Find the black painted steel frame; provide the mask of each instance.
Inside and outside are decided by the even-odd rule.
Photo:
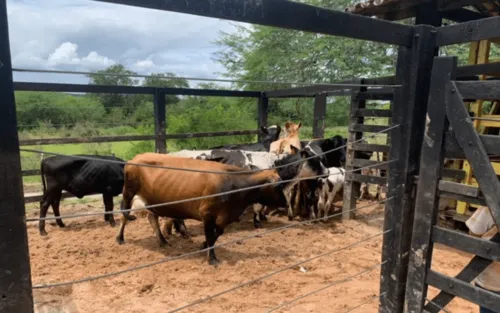
[[[474,21],[437,29],[430,26],[408,26],[283,0],[227,0],[200,1],[170,0],[95,0],[102,2],[129,5],[146,8],[177,12],[311,32],[375,41],[399,46],[398,62],[395,77],[386,78],[403,86],[395,91],[391,117],[393,125],[402,125],[391,133],[390,159],[397,160],[388,167],[389,197],[393,198],[386,206],[384,230],[394,229],[384,236],[383,257],[386,262],[382,269],[381,290],[386,295],[381,298],[380,312],[398,313],[403,311],[414,205],[413,178],[419,171],[421,146],[424,139],[425,118],[433,57],[436,47],[450,44],[500,36],[500,17]],[[0,0],[0,20],[3,24],[0,35],[0,88],[3,101],[0,114],[2,134],[12,134],[0,142],[0,168],[3,174],[3,181],[11,182],[0,186],[2,201],[0,229],[3,238],[9,237],[0,247],[0,265],[13,269],[8,277],[0,276],[0,294],[4,295],[6,288],[14,284],[7,294],[8,301],[0,299],[3,308],[13,312],[33,312],[27,248],[19,157],[11,65],[8,42],[6,0]],[[68,91],[103,92],[107,86],[84,86],[44,84],[15,83],[16,90],[57,88]],[[249,94],[245,92],[224,91],[220,96],[248,96],[258,98],[259,113],[259,126],[264,126],[267,122],[268,99],[272,92]],[[114,92],[127,93],[149,93],[157,95],[155,111],[163,116],[162,100],[157,97],[176,93],[180,90],[114,87]],[[161,141],[165,138],[165,120],[155,121],[155,135]],[[324,109],[323,96],[317,99],[317,112],[322,113]],[[435,274],[433,280],[437,286],[442,278]],[[166,150],[166,146],[157,143],[157,151]],[[316,96],[316,89],[303,91]],[[447,234],[436,239],[443,241],[451,235]],[[470,287],[454,282],[465,291]],[[191,90],[183,90],[188,94],[196,94]],[[465,274],[470,276],[470,267]],[[211,91],[202,91],[209,95]],[[320,119],[316,124],[321,125]]]

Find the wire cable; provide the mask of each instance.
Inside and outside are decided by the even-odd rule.
[[[386,295],[386,292],[384,292],[379,295],[375,296],[364,302],[348,310],[341,313],[349,313],[369,303]]]
[[[285,164],[265,169],[247,170],[232,172],[200,170],[189,168],[181,168],[166,166],[155,165],[140,163],[136,163],[113,160],[96,158],[76,155],[69,155],[33,149],[20,148],[19,150],[23,152],[42,153],[50,155],[70,157],[78,159],[90,160],[104,162],[128,165],[174,170],[190,172],[214,174],[234,175],[254,173],[259,172],[281,168],[287,167],[291,165],[301,163],[306,161],[341,149],[346,147],[350,144],[356,143],[368,138],[375,136],[378,134],[394,129],[401,125],[397,124],[359,139],[344,145],[316,154],[313,156],[305,158]]]
[[[371,239],[379,236],[391,231],[391,229],[368,237],[349,245],[329,251],[311,258],[292,264],[280,269],[259,277],[245,282],[205,298],[201,298],[195,301],[183,306],[167,312],[168,313],[174,313],[193,306],[210,300],[233,291],[238,289],[268,278],[300,265],[332,254],[337,252],[351,248],[358,245]]]
[[[57,287],[92,281],[100,279],[114,276],[146,268],[168,262],[184,258],[202,253],[214,249],[234,244],[267,234],[302,225],[323,219],[324,217],[313,220],[309,220],[290,224],[256,233],[217,245],[199,250],[171,257],[164,258],[157,261],[133,267],[119,271],[100,275],[93,276],[81,279],[59,283],[45,284],[39,284],[32,287],[34,289],[39,289]],[[377,203],[372,203],[372,204],[353,209],[345,212],[351,212],[374,205]],[[328,219],[341,215],[344,213],[340,212],[326,217]],[[388,199],[378,202],[378,204],[391,200],[393,198],[388,198]]]
[[[206,199],[221,196],[233,194],[244,191],[262,188],[263,187],[272,186],[287,183],[316,179],[325,178],[324,175],[317,175],[308,177],[296,178],[274,182],[272,182],[254,186],[241,188],[224,192],[185,199],[149,205],[139,208],[114,211],[109,211],[93,212],[81,213],[56,217],[55,216],[39,218],[29,218],[24,221],[26,222],[33,222],[45,220],[56,220],[64,218],[73,218],[93,216],[120,214],[148,210],[154,208],[173,205]],[[355,169],[332,174],[330,175],[338,175],[348,173],[353,173],[367,168],[376,167],[394,162],[397,160],[390,160],[388,161],[382,162]]]
[[[12,71],[15,72],[46,73],[59,74],[88,75],[109,76],[118,77],[127,77],[150,78],[155,78],[169,80],[179,80],[202,81],[218,82],[241,83],[270,84],[300,85],[343,87],[369,87],[392,88],[400,87],[403,85],[386,85],[366,84],[344,83],[322,83],[296,82],[289,82],[257,80],[222,79],[218,78],[187,77],[173,76],[144,75],[138,74],[111,73],[97,72],[75,71],[53,70],[34,69],[22,68],[13,68]]]
[[[383,263],[377,264],[366,269],[362,271],[343,279],[334,281],[321,288],[305,294],[289,301],[283,303],[275,307],[274,307],[264,313],[269,313],[275,311],[288,305],[304,298],[311,295],[322,291],[332,287],[338,284],[346,282],[354,278],[371,271],[378,267],[379,267],[386,263],[388,261],[384,261]]]

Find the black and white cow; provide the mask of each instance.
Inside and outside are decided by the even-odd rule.
[[[281,131],[281,127],[278,125],[273,125],[269,127],[262,126],[260,129],[262,137],[260,142],[247,144],[233,144],[214,147],[209,150],[217,149],[228,150],[233,150],[256,151],[260,151],[265,152],[269,151],[271,143],[279,139]]]
[[[106,213],[113,211],[113,197],[121,194],[124,182],[124,173],[123,175],[124,164],[107,162],[107,160],[125,162],[121,159],[111,156],[87,155],[76,155],[76,156],[92,158],[102,160],[93,160],[77,158],[70,156],[53,156],[46,158],[41,161],[41,176],[43,188],[43,196],[40,202],[40,219],[46,216],[49,206],[52,206],[55,216],[60,217],[60,212],[59,207],[63,189],[80,199],[91,194],[102,194]],[[39,231],[42,236],[48,235],[45,229],[45,220],[39,221]],[[115,226],[114,218],[112,214],[107,214],[103,217],[111,226]],[[60,218],[55,221],[59,227],[66,227]],[[136,216],[129,216],[128,220],[135,220]]]

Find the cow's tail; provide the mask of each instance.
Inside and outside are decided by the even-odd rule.
[[[42,159],[40,167],[41,181],[42,181],[43,195],[45,195],[46,191],[46,183],[44,171],[44,165],[45,163],[43,159]]]

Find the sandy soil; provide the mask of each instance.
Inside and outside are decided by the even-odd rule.
[[[217,269],[208,265],[205,253],[104,279],[61,287],[34,290],[37,313],[82,313],[86,312],[163,313],[224,290],[300,261],[358,241],[381,232],[383,208],[374,206],[362,210],[358,219],[344,223],[337,221],[291,228],[216,249],[216,253],[221,263]],[[126,244],[120,246],[114,241],[118,227],[112,228],[103,221],[103,217],[64,220],[68,227],[59,230],[53,222],[47,225],[48,237],[39,237],[36,222],[28,226],[33,285],[72,280],[121,270],[199,249],[204,236],[201,223],[187,220],[187,225],[193,237],[185,239],[176,234],[166,238],[171,245],[160,249],[147,219],[141,218],[129,224],[125,234]],[[184,310],[182,312],[264,312],[273,307],[381,263],[381,235],[354,247],[302,264],[303,270],[297,267]],[[379,289],[380,271],[378,267],[369,272],[298,301],[274,312],[344,312],[378,295]],[[219,240],[218,244],[290,223],[285,217],[271,217],[262,230],[254,230],[249,213],[240,223],[231,225]],[[434,269],[453,276],[470,260],[471,256],[438,246],[435,253]],[[100,202],[89,204],[67,204],[63,201],[61,211],[62,215],[80,211],[99,211],[103,208]],[[447,308],[453,313],[478,312],[477,306],[456,298]],[[378,301],[374,300],[352,312],[377,312]],[[39,212],[33,211],[27,215],[34,216]],[[436,290],[430,290],[430,296],[434,295]]]

